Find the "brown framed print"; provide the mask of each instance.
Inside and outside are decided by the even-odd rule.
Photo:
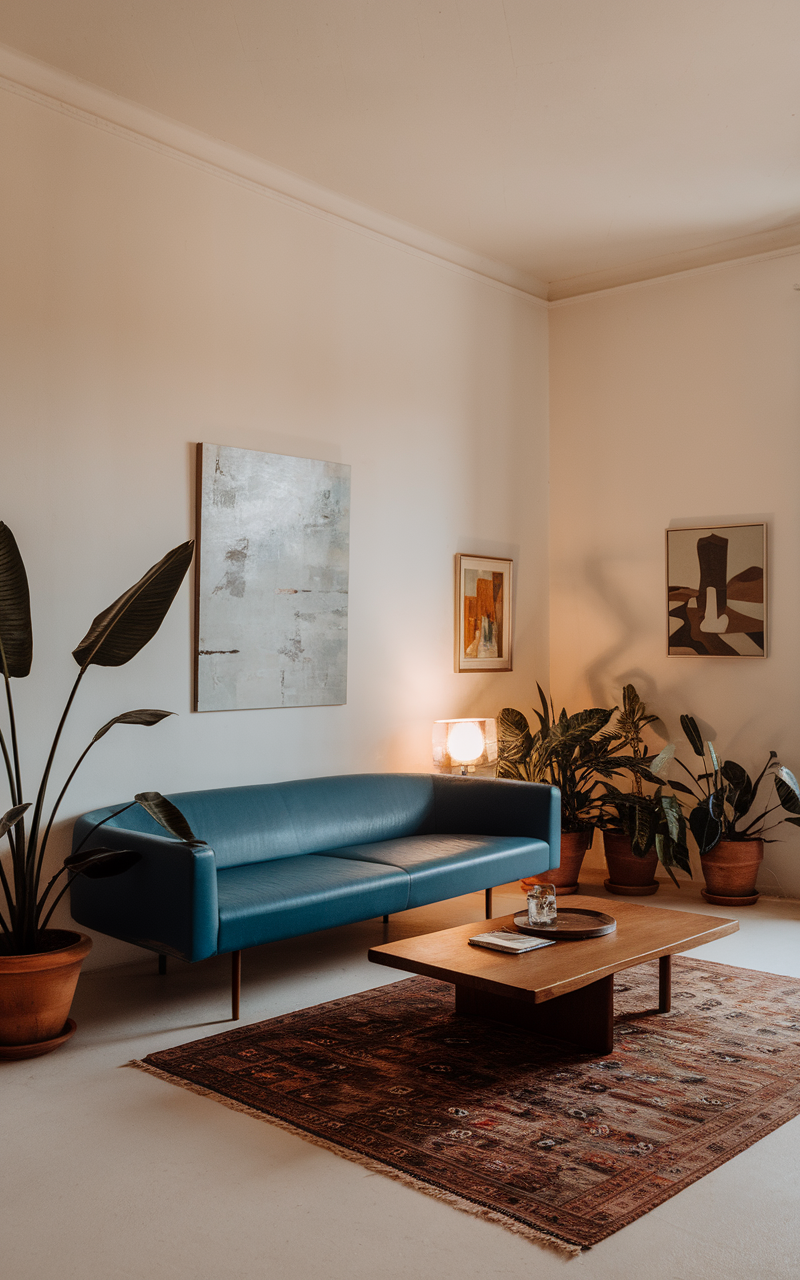
[[[512,670],[512,561],[508,559],[457,554],[455,558],[455,672],[508,671]]]
[[[666,536],[668,639],[668,656],[765,657],[767,653],[766,636],[767,607],[766,592],[766,523],[667,529]]]

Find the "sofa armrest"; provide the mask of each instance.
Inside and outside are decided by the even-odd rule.
[[[436,834],[481,834],[505,836],[529,836],[546,842],[550,850],[550,870],[560,865],[561,809],[561,795],[559,789],[548,785],[501,779],[461,777],[443,774],[434,776],[434,820]]]
[[[90,844],[117,849],[130,849],[140,853],[140,860],[127,871],[117,876],[101,879],[76,876],[70,890],[72,915],[76,923],[156,951],[194,961],[216,954],[219,923],[216,862],[213,850],[207,846],[192,848],[165,836],[147,834],[118,827],[104,826],[97,831]],[[82,818],[76,825],[74,840],[78,843],[89,825]]]

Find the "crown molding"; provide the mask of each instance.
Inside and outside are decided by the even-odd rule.
[[[482,256],[424,230],[352,200],[264,160],[6,46],[0,45],[0,89],[26,98],[48,108],[239,185],[300,212],[335,223],[461,273],[521,295],[547,307],[547,285],[527,272]]]
[[[612,292],[626,291],[710,271],[800,252],[800,219],[775,228],[619,267],[546,282],[521,269],[493,260],[348,198],[170,118],[6,46],[0,45],[0,88],[103,131],[162,154],[307,215],[317,217],[472,278],[522,296],[545,309],[567,305]]]
[[[787,256],[800,252],[800,220],[771,231],[767,231],[640,263],[624,269],[593,273],[585,276],[551,282],[548,293],[550,308],[561,307],[602,295],[627,291],[754,262]]]

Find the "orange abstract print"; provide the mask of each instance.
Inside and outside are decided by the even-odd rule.
[[[503,573],[485,569],[464,569],[464,614],[463,655],[468,658],[500,658],[504,656],[503,615]]]

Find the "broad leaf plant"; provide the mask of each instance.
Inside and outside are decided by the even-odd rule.
[[[79,670],[54,735],[39,783],[31,799],[26,801],[11,681],[27,677],[32,667],[33,643],[29,588],[24,564],[12,531],[0,521],[0,653],[7,711],[5,730],[0,729],[0,745],[12,804],[0,820],[0,839],[7,838],[11,858],[0,859],[0,951],[6,954],[31,954],[46,948],[46,931],[54,910],[76,875],[100,878],[125,872],[140,856],[132,851],[85,847],[96,827],[47,882],[42,884],[45,857],[53,825],[69,786],[89,751],[116,725],[153,726],[173,713],[155,709],[139,709],[119,714],[99,728],[71,770],[52,804],[47,801],[51,776],[63,730],[81,682],[91,666],[117,667],[128,663],[156,634],[170,607],[191,562],[194,543],[189,541],[173,549],[97,617],[73,653]],[[170,834],[188,843],[198,844],[180,812],[157,792],[139,794],[131,804],[140,803]]]
[[[548,783],[561,789],[563,831],[568,832],[587,830],[595,826],[628,834],[634,853],[643,857],[653,849],[677,884],[672,867],[677,866],[691,874],[686,837],[686,825],[680,805],[649,768],[654,758],[647,754],[641,730],[659,718],[648,713],[633,684],[624,687],[622,709],[591,708],[568,716],[564,708],[557,718],[541,687],[537,685],[542,711],[534,710],[540,727],[533,733],[524,714],[509,707],[502,711],[498,719],[498,777]],[[632,776],[632,790],[625,792],[610,780],[625,772]],[[655,793],[644,793],[643,782],[655,785]],[[617,719],[609,729],[605,728],[617,711]]]
[[[667,785],[682,798],[689,812],[688,822],[701,856],[711,852],[722,840],[740,842],[760,837],[770,843],[769,834],[783,821],[800,827],[800,787],[793,773],[779,762],[775,751],[770,751],[767,761],[754,782],[743,766],[732,760],[721,760],[712,742],[704,739],[695,719],[688,715],[681,715],[680,723],[693,754],[701,762],[695,772],[676,756],[674,746],[670,745],[652,763],[652,772],[664,775],[672,760],[689,780],[689,784],[678,779],[667,779]],[[767,820],[777,812],[778,818],[770,825]],[[771,793],[773,789],[779,803],[773,805]]]

